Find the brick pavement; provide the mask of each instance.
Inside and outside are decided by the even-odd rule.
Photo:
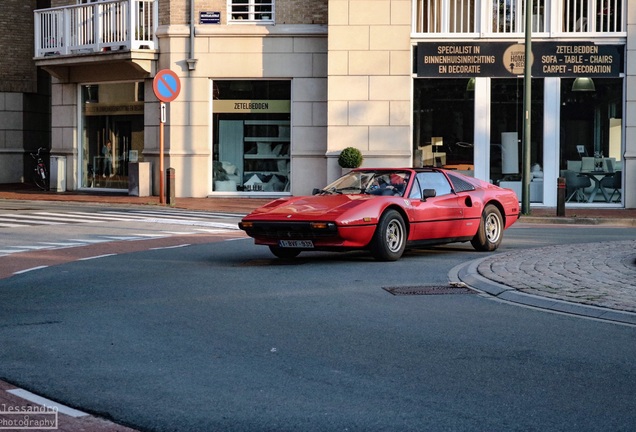
[[[478,273],[488,279],[515,289],[521,292],[577,303],[631,312],[636,312],[636,240],[551,246],[494,255],[480,262],[477,268]]]

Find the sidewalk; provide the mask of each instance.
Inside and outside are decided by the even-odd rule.
[[[130,196],[126,194],[102,192],[101,193],[69,192],[58,193],[54,192],[45,192],[28,185],[0,184],[0,199],[69,202],[79,202],[97,204],[146,205],[171,207],[160,203],[159,196],[142,197]],[[174,208],[215,212],[236,213],[246,214],[258,207],[272,201],[272,199],[241,198],[177,198]]]
[[[453,269],[449,275],[451,282],[460,282],[502,300],[533,307],[632,325],[636,325],[636,240],[544,247],[506,253],[494,253]],[[566,209],[566,217],[557,217],[555,208],[531,209],[531,214],[520,218],[519,223],[550,224],[576,224],[636,227],[636,209],[602,209],[586,208]],[[56,193],[33,190],[28,186],[0,185],[0,206],[3,199],[18,200],[81,202],[103,205],[135,205],[164,206],[157,197],[132,197],[127,195],[103,193],[98,195],[75,192]],[[176,198],[175,208],[203,211],[245,214],[272,200],[248,198]],[[82,413],[76,418],[60,409],[58,430],[69,432],[83,431],[100,432],[134,432],[134,430]],[[0,381],[0,405],[7,407],[39,406],[18,397],[12,385]],[[0,422],[4,414],[0,413]]]
[[[165,206],[161,204],[158,196],[142,197],[137,197],[119,193],[90,193],[72,191],[60,193],[39,191],[29,184],[0,184],[0,199],[76,202],[83,202],[97,204],[115,204]],[[520,222],[528,223],[599,224],[618,224],[624,226],[636,226],[636,209],[602,208],[566,208],[565,217],[556,217],[556,208],[532,208],[529,216],[521,216]],[[254,209],[273,200],[272,198],[249,198],[245,197],[227,198],[176,198],[175,208],[205,211],[247,214]]]

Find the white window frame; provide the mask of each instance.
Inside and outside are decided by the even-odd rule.
[[[264,0],[260,3],[257,3],[258,0],[227,0],[227,22],[239,24],[257,23],[272,24],[275,20],[275,0]],[[269,13],[256,10],[262,6],[270,6],[271,10]],[[247,6],[247,10],[243,9]]]
[[[436,38],[464,36],[469,37],[522,37],[525,32],[525,7],[527,0],[474,0],[470,1],[464,0],[412,0],[412,37]],[[591,34],[603,37],[626,37],[626,17],[628,0],[533,0],[532,33],[541,37],[553,36],[558,37],[587,37]],[[602,10],[622,12],[610,12],[599,19],[597,11]],[[566,15],[572,15],[573,22],[567,21]]]

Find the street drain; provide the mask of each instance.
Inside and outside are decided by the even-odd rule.
[[[412,286],[390,287],[383,287],[383,289],[393,295],[399,296],[418,295],[440,295],[463,294],[476,294],[477,292],[462,284],[457,284],[449,286],[448,285],[438,286]]]

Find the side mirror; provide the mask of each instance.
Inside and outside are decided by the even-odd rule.
[[[318,188],[314,188],[312,191],[312,195],[316,195],[320,193],[321,191],[322,190]]]
[[[423,189],[422,192],[422,201],[426,201],[427,198],[431,198],[436,196],[436,190],[434,189]]]

